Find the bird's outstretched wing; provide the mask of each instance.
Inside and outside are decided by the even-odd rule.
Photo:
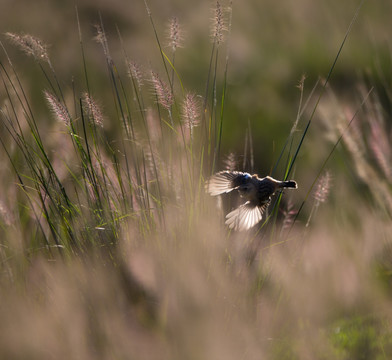
[[[251,175],[247,173],[235,171],[221,171],[212,176],[206,183],[206,189],[209,194],[213,196],[219,195],[225,193],[227,193],[235,189],[244,184],[251,179]]]
[[[269,201],[261,206],[256,206],[249,201],[248,201],[226,215],[226,223],[230,229],[234,229],[236,231],[241,231],[248,230],[259,222],[262,218],[262,216],[269,204]]]

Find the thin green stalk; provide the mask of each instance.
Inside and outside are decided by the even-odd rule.
[[[340,46],[338,51],[331,66],[316,102],[316,103],[312,111],[307,124],[301,138],[298,146],[294,155],[285,179],[286,181],[291,172],[299,152],[301,148],[305,137],[308,131],[317,109],[321,99],[325,91],[327,85],[334,70],[341,53],[348,37],[355,22],[359,14],[361,8],[366,0],[361,0],[360,4],[359,4],[346,32]]]
[[[213,173],[215,170],[215,166],[220,157],[220,152],[222,140],[224,114],[225,104],[227,85],[228,70],[229,58],[230,48],[229,44],[230,36],[228,36],[227,50],[226,57],[224,74],[222,94],[221,101],[221,105],[220,118],[218,130],[218,135],[216,149],[216,155],[214,159],[213,168]],[[229,15],[228,34],[230,35],[232,24],[232,7],[233,5],[231,0],[229,3]]]
[[[77,23],[78,28],[79,42],[81,51],[83,68],[84,77],[85,77],[86,86],[88,94],[90,94],[90,90],[88,74],[87,69],[86,59],[85,55],[83,42],[81,28],[80,24],[78,8],[76,4],[75,8]]]
[[[362,101],[359,107],[354,114],[345,128],[342,132],[337,140],[332,147],[329,153],[322,164],[314,180],[308,190],[301,204],[295,217],[292,225],[290,229],[291,230],[301,211],[305,203],[312,192],[314,187],[324,170],[327,164],[330,159],[346,133],[356,118],[358,114],[362,109],[368,98],[373,90],[373,86],[368,92]],[[289,231],[287,235],[288,236],[290,231]]]
[[[216,45],[215,40],[212,47],[211,53],[208,71],[205,90],[203,106],[202,125],[204,125],[205,133],[205,139],[207,143],[207,156],[209,155],[210,151],[209,151],[211,139],[210,130],[210,126],[211,121],[208,122],[208,127],[207,124],[207,118],[206,120],[207,115],[208,95],[209,91],[211,75],[212,71],[212,66],[215,53],[215,49]],[[209,173],[212,174],[212,168],[209,168]],[[209,165],[209,161],[207,165],[208,167]]]

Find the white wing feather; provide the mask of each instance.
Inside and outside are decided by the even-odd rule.
[[[213,196],[216,196],[221,194],[230,192],[236,188],[233,186],[233,182],[236,178],[244,176],[245,177],[250,177],[250,174],[235,171],[231,172],[227,171],[222,171],[212,176],[206,183],[206,189],[209,194]]]
[[[227,219],[225,223],[229,226],[229,228],[237,231],[241,231],[248,230],[259,222],[262,218],[262,216],[268,204],[266,204],[260,207],[251,205],[249,201],[248,201],[226,215],[226,219]]]

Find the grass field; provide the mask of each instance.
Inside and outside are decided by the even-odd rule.
[[[392,355],[392,166],[391,127],[392,93],[390,4],[352,1],[299,1],[280,4],[270,1],[188,3],[176,1],[134,1],[92,2],[85,0],[76,5],[39,2],[4,3],[8,16],[1,24],[0,86],[0,173],[2,190],[0,194],[0,359],[389,359]],[[225,169],[245,171],[297,181],[299,189],[276,194],[262,221],[248,232],[232,232],[224,225],[225,215],[239,202],[235,194],[216,199],[205,193],[205,182],[214,172]],[[21,9],[29,16],[17,17]]]

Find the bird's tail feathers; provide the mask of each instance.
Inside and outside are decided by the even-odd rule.
[[[285,188],[294,188],[294,189],[298,188],[297,183],[295,181],[291,180],[287,181],[283,181],[280,187]]]

